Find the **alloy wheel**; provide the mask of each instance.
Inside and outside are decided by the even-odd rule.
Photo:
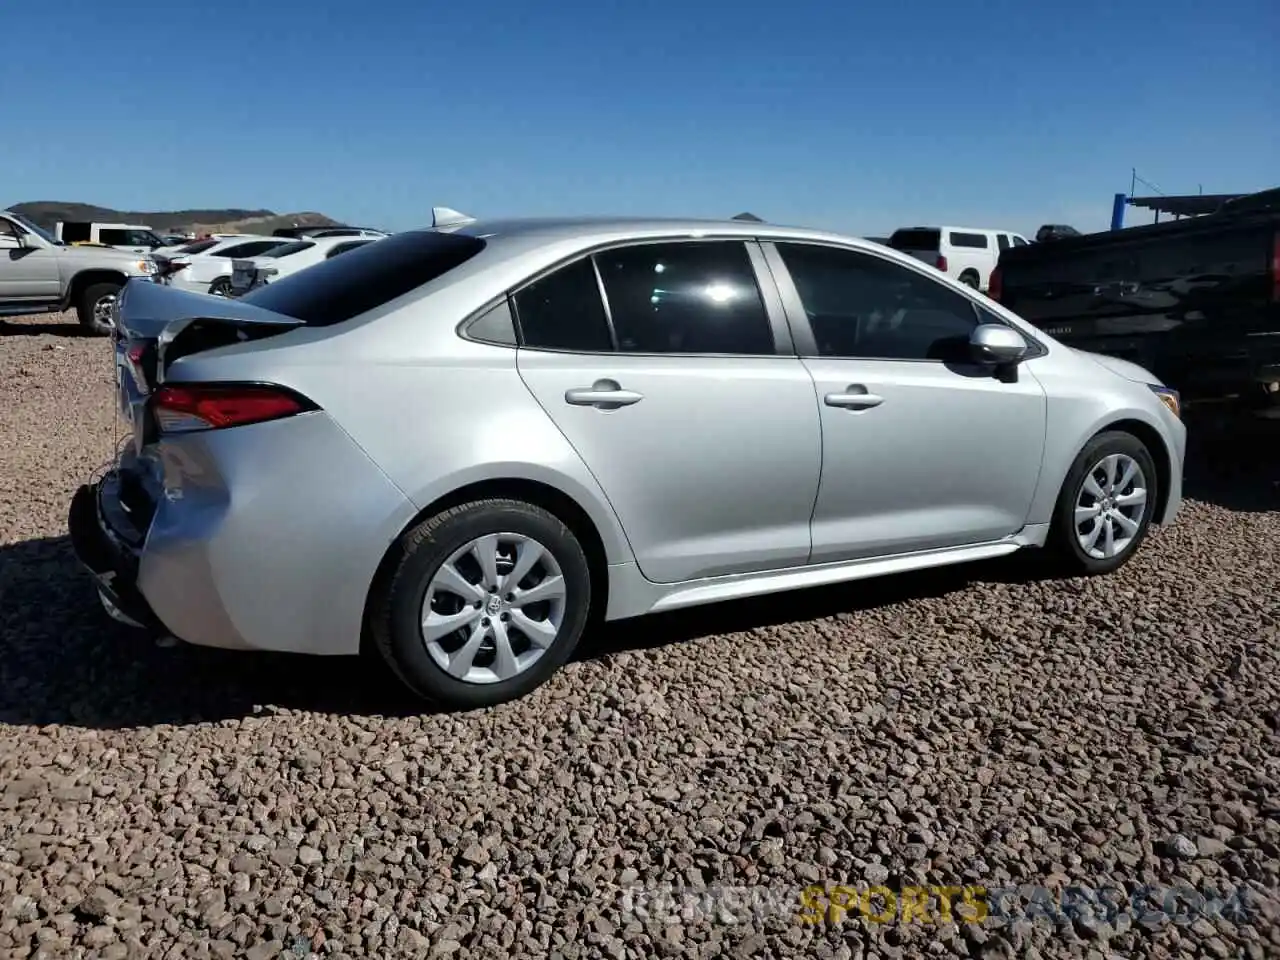
[[[1125,552],[1141,531],[1148,495],[1147,481],[1141,466],[1135,459],[1125,454],[1117,453],[1105,457],[1087,472],[1077,495],[1074,513],[1075,531],[1079,545],[1088,556],[1095,559],[1111,559]]]
[[[444,671],[457,680],[482,684],[503,682],[529,670],[557,640],[566,613],[566,586],[560,567],[551,551],[533,538],[517,533],[496,533],[475,538],[453,553],[437,570],[428,584],[421,611],[421,635],[428,653]]]

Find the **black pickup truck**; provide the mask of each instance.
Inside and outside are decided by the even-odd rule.
[[[1203,216],[1010,248],[1002,253],[990,283],[989,296],[1067,345],[1131,360],[1149,369],[1188,400],[1233,400],[1274,410],[1280,405],[1280,187],[1228,201],[1214,213]]]

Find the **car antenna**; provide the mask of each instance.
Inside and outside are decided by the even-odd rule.
[[[447,207],[432,207],[432,229],[454,228],[476,222],[476,218]]]

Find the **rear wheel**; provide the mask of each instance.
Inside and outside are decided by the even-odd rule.
[[[208,292],[212,295],[223,297],[230,297],[232,294],[232,282],[230,278],[226,277],[219,277],[213,281]]]
[[[563,523],[542,508],[518,501],[494,499],[462,504],[431,518],[404,535],[396,568],[371,605],[370,633],[383,656],[400,679],[421,696],[448,708],[468,709],[497,704],[523,696],[547,680],[572,655],[587,620],[591,590],[589,567],[580,543]]]
[[[1093,438],[1078,455],[1062,487],[1055,512],[1051,536],[1051,545],[1069,572],[1089,574],[1107,573],[1119,568],[1132,556],[1147,534],[1154,512],[1158,490],[1156,469],[1149,450],[1137,437],[1123,431],[1108,431]]]
[[[974,289],[979,289],[980,283],[978,275],[972,271],[966,271],[958,278],[961,283]]]
[[[100,336],[110,335],[114,327],[113,309],[122,284],[114,282],[108,281],[89,285],[82,293],[76,305],[77,314],[79,322],[86,332]]]

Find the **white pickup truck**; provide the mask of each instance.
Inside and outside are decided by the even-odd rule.
[[[119,291],[130,278],[155,278],[158,265],[150,256],[99,246],[68,246],[22,216],[0,209],[0,317],[75,309],[82,327],[88,332],[98,335],[109,335],[113,326],[112,309]]]

